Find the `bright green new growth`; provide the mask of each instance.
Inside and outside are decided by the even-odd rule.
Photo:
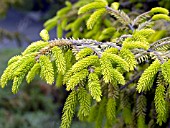
[[[84,6],[79,9],[78,14],[86,13],[87,12],[93,9],[97,9],[104,8],[107,4],[103,2],[94,2],[90,3]]]
[[[54,56],[55,61],[58,71],[59,74],[60,72],[63,76],[65,74],[66,68],[66,64],[64,56],[62,50],[58,47],[56,46],[52,48],[53,58]]]
[[[118,71],[112,67],[112,64],[108,57],[106,56],[107,57],[103,56],[102,57],[100,60],[101,68],[104,80],[106,83],[113,83],[111,82],[115,83],[116,82],[123,85],[125,84],[125,81],[123,75]],[[124,62],[122,59],[118,58],[115,58],[122,62]],[[126,63],[124,64],[128,67],[126,64]],[[126,68],[125,66],[124,68]]]
[[[74,114],[82,121],[94,122],[96,128],[126,127],[135,127],[144,128],[153,124],[156,126],[167,124],[169,112],[170,85],[170,56],[169,52],[170,46],[170,37],[159,39],[164,36],[153,38],[157,32],[161,32],[152,28],[154,20],[165,19],[169,18],[167,9],[161,8],[155,8],[134,18],[122,11],[118,10],[118,3],[112,3],[110,8],[106,0],[84,1],[82,0],[76,4],[72,4],[66,1],[66,7],[58,12],[56,16],[45,23],[46,31],[45,29],[40,32],[41,40],[30,44],[21,55],[12,57],[8,62],[8,66],[0,78],[0,84],[3,89],[11,79],[13,81],[12,92],[17,93],[22,82],[26,78],[26,82],[29,83],[38,75],[49,84],[56,85],[57,87],[66,86],[66,90],[70,92],[64,105],[62,118],[60,128],[70,128]],[[48,30],[51,29],[58,24],[57,31],[58,39],[49,40]],[[66,34],[75,38],[61,38],[63,35],[63,30],[70,31]],[[78,11],[79,5],[83,6]],[[76,19],[77,13],[81,14]],[[106,13],[113,15],[109,17]],[[84,27],[86,22],[87,28]]]
[[[17,66],[17,62],[15,62],[13,63],[6,68],[1,77],[0,82],[2,88],[3,88],[7,85],[8,81],[13,79],[12,75],[13,77],[13,74],[12,74]]]
[[[109,48],[104,51],[104,52],[112,54],[117,54],[118,53],[118,49],[116,48]]]
[[[19,55],[12,57],[8,62],[8,66],[17,61],[20,59],[21,59],[21,55]]]
[[[78,114],[79,119],[82,120],[88,116],[90,112],[91,100],[91,98],[87,91],[82,87],[79,87],[78,92],[78,98],[80,105],[79,109]]]
[[[71,124],[72,119],[74,115],[77,103],[78,98],[77,97],[77,93],[74,89],[67,98],[64,106],[63,111],[62,120],[60,128],[69,128]]]
[[[162,13],[168,15],[169,13],[170,12],[166,9],[161,7],[154,7],[156,8],[152,8],[150,11],[151,14],[158,13]]]
[[[71,10],[72,4],[68,1],[67,1],[64,3],[68,6],[67,7],[62,9],[57,12],[57,16],[60,17]]]
[[[164,81],[162,76],[160,75],[158,76],[160,76],[157,81],[157,85],[155,95],[155,99],[154,97],[155,104],[157,115],[157,123],[159,123],[159,125],[162,125],[163,122],[166,122],[167,118],[167,113],[168,115],[167,108],[167,102],[164,97],[165,97],[165,87],[166,83]]]
[[[103,78],[106,84],[107,83],[114,81],[113,80],[113,75],[111,71],[113,70],[111,62],[105,58],[102,57],[100,60],[101,67]]]
[[[82,59],[83,58],[87,56],[92,54],[94,51],[90,48],[85,48],[83,49],[79,52],[76,54],[76,60]]]
[[[148,38],[155,33],[155,30],[149,28],[147,29],[138,30],[134,32],[134,36],[138,36],[139,38],[139,34],[140,35],[145,38],[147,39]]]
[[[106,10],[104,7],[103,9],[99,9],[93,13],[90,17],[87,22],[87,29],[92,29],[95,24],[99,19],[106,11]]]
[[[119,56],[117,55],[104,52],[103,51],[102,57],[109,59],[112,63],[117,63],[118,65],[119,66],[125,70],[125,71],[129,71],[129,66],[127,62]]]
[[[164,14],[157,14],[153,16],[152,19],[153,20],[158,20],[163,19],[169,21],[170,21],[170,17]]]
[[[37,52],[41,49],[48,45],[48,42],[40,41],[36,41],[38,42],[33,42],[32,44],[28,46],[22,54],[23,56],[27,54],[34,53],[32,52]]]
[[[141,92],[150,90],[154,81],[155,77],[155,76],[160,68],[161,64],[159,61],[160,60],[155,60],[144,72],[140,78],[138,83],[137,88],[136,88],[139,93]]]
[[[33,80],[37,73],[38,75],[40,71],[40,64],[38,63],[36,63],[31,69],[28,73],[26,77],[27,84],[28,83],[29,83]]]
[[[87,66],[96,65],[99,61],[98,56],[94,55],[90,55],[92,56],[89,56],[85,58],[82,59],[73,65],[71,69],[72,69],[72,72],[77,72],[83,69],[89,67]]]
[[[48,84],[52,84],[54,81],[54,70],[51,62],[50,61],[49,57],[44,55],[42,55],[41,57],[40,55],[39,61],[41,69],[40,73],[40,77],[45,80]]]
[[[30,58],[26,58],[28,59],[24,61],[19,68],[18,67],[14,74],[14,79],[12,88],[12,92],[15,94],[18,92],[20,84],[21,84],[25,76],[26,73],[27,75],[27,72],[31,69],[35,62],[35,59],[31,57]]]
[[[141,48],[146,50],[149,49],[149,45],[147,44],[145,43],[147,42],[132,41],[134,42],[124,42],[123,44],[123,48],[130,49]]]
[[[120,4],[117,2],[113,2],[111,5],[111,6],[113,9],[118,10]]]
[[[137,62],[136,62],[134,54],[128,49],[122,48],[120,51],[120,56],[124,59],[125,59],[128,64],[129,64],[129,68],[130,70],[134,70],[134,69],[136,66]]]
[[[168,82],[170,85],[170,60],[168,61],[163,64],[162,65],[161,67],[163,76],[166,82]]]
[[[106,113],[107,111],[106,116],[109,121],[109,122],[113,122],[115,120],[116,116],[116,102],[114,98],[109,98],[107,104],[106,111]]]
[[[93,73],[90,73],[88,79],[89,79],[88,82],[88,87],[92,97],[93,97],[93,100],[94,98],[97,102],[101,101],[101,97],[102,95],[100,82],[98,77],[97,74]]]
[[[44,41],[48,41],[50,38],[47,30],[45,29],[44,29],[40,32],[40,36]]]
[[[71,76],[70,80],[66,83],[67,88],[66,89],[67,91],[72,90],[74,89],[76,85],[77,85],[85,79],[88,75],[88,70],[87,69],[83,69],[83,70],[79,72],[72,76]]]
[[[95,126],[96,128],[100,128],[101,127],[103,122],[103,118],[105,114],[105,110],[107,102],[107,101],[106,97],[103,97],[100,103],[98,104],[100,104],[97,115],[95,122]]]

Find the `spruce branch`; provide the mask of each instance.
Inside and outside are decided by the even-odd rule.
[[[156,56],[159,61],[160,59],[160,61],[163,65],[164,61],[164,60],[162,56],[161,57],[161,53],[158,52],[151,49],[146,50],[149,52],[151,52]]]
[[[49,40],[50,37],[47,30],[42,30],[40,33],[42,40],[30,44],[21,55],[11,58],[8,62],[8,66],[2,75],[0,80],[0,84],[2,88],[6,86],[9,80],[13,80],[12,92],[17,93],[20,86],[26,75],[27,84],[31,82],[37,74],[49,84],[55,83],[58,87],[64,85],[66,86],[66,90],[71,92],[67,98],[63,109],[63,113],[60,128],[70,128],[73,117],[77,109],[77,101],[79,101],[80,106],[78,110],[78,116],[81,121],[88,117],[90,121],[96,122],[96,127],[102,127],[105,119],[106,119],[105,127],[113,127],[113,124],[122,121],[123,126],[132,127],[130,126],[142,128],[146,126],[145,117],[149,118],[152,125],[156,118],[159,125],[167,121],[168,107],[169,102],[167,102],[169,96],[170,88],[167,83],[170,83],[169,75],[170,77],[170,51],[170,37],[164,38],[152,43],[150,37],[154,36],[155,30],[151,29],[151,26],[154,20],[164,19],[169,20],[169,11],[166,9],[158,7],[153,9],[138,16],[133,20],[124,12],[118,9],[118,3],[114,3],[109,8],[107,0],[95,0],[94,2],[82,1],[77,5],[73,6],[70,2],[66,2],[67,7],[64,8],[59,11],[56,16],[44,24],[47,29],[49,30],[57,25],[57,33],[58,39]],[[106,11],[116,18],[115,23],[103,18],[109,18],[105,15]],[[63,35],[63,30],[70,31],[68,35],[74,38],[61,38]],[[146,109],[150,108],[151,105],[151,111],[155,110],[155,115],[148,116]],[[152,95],[155,92],[154,100],[150,101],[150,96],[147,102],[145,96]],[[124,25],[116,31],[116,27],[118,22]],[[78,10],[78,6],[82,6],[81,2],[87,4]],[[86,20],[87,22],[87,29],[83,26]],[[78,11],[80,15],[76,18],[74,17]],[[152,86],[155,82],[157,80],[157,87]],[[128,87],[132,83],[137,86]],[[159,74],[161,73],[162,75],[161,80]],[[113,41],[108,42],[108,38]],[[93,12],[92,14],[88,13],[89,11]],[[82,37],[89,38],[91,39],[85,39]],[[94,100],[91,102],[91,97]]]
[[[132,26],[136,25],[137,23],[142,22],[140,21],[146,18],[150,16],[149,15],[150,11],[149,11],[147,12],[146,12],[136,17],[132,22]]]
[[[123,90],[124,89],[129,85],[135,81],[137,81],[141,76],[143,72],[144,71],[140,71],[140,72],[132,76],[132,80],[131,78],[127,83],[126,81],[126,84],[120,87],[120,90]]]
[[[127,25],[133,32],[134,30],[134,29],[132,25],[131,24],[131,20],[127,14],[126,14],[122,11],[113,9],[113,8],[107,6],[105,7],[108,12],[109,13],[117,18],[117,20],[123,24],[123,25]]]

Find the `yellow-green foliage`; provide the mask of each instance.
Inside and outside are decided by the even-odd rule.
[[[68,49],[66,53],[65,51],[64,57],[66,62],[66,70],[70,69],[73,63],[74,63],[74,59],[73,61],[74,57],[72,52],[73,51],[69,49],[69,51]]]
[[[130,42],[126,41],[124,42],[123,43],[123,48],[130,49],[141,48],[147,50],[149,49],[149,44],[147,42],[133,41],[128,41]]]
[[[137,88],[136,88],[139,93],[143,91],[147,91],[151,89],[153,83],[155,78],[155,76],[160,68],[161,64],[159,60],[155,60],[144,72],[140,78],[138,82]]]
[[[109,27],[103,30],[101,34],[98,39],[99,41],[106,40],[111,39],[109,38],[113,37],[113,34],[116,30],[113,26],[111,27]]]
[[[106,83],[112,82],[113,80],[113,76],[111,70],[113,70],[112,67],[112,65],[110,61],[105,58],[102,57],[100,60],[101,67],[103,78]]]
[[[54,57],[58,72],[59,73],[63,74],[64,76],[66,69],[66,64],[64,56],[62,50],[58,47],[56,46],[52,48],[53,57]]]
[[[91,98],[87,91],[87,89],[86,91],[83,87],[79,87],[78,92],[78,98],[80,105],[80,107],[78,112],[78,116],[80,120],[82,120],[89,115],[90,112]]]
[[[49,36],[48,31],[45,29],[44,29],[40,32],[40,36],[44,41],[48,41],[50,37]]]
[[[85,15],[77,19],[72,23],[71,28],[71,29],[73,32],[80,31],[80,27],[82,26],[82,22],[87,19],[90,15],[88,14]]]
[[[116,10],[118,10],[120,3],[118,2],[113,2],[111,5],[112,8]]]
[[[56,79],[56,84],[55,82],[56,87],[61,87],[63,84],[63,79],[64,75],[63,75],[59,73],[58,72]]]
[[[125,61],[129,64],[129,68],[131,71],[132,69],[133,71],[136,66],[137,62],[136,62],[134,54],[128,49],[122,48],[120,51],[120,56],[125,60],[127,60]]]
[[[105,110],[107,102],[106,96],[105,98],[104,96],[99,104],[100,104],[98,111],[98,112],[95,123],[95,128],[101,128],[102,127],[103,119],[104,115],[105,117],[106,108]]]
[[[105,83],[110,83],[108,82],[112,83],[113,81],[113,83],[118,82],[120,84],[124,85],[125,83],[125,82],[124,78],[120,72],[115,69],[113,69],[111,62],[112,61],[108,61],[110,60],[102,56],[102,58],[100,60],[101,68],[103,76]]]
[[[77,72],[83,69],[88,67],[89,66],[97,64],[99,61],[98,56],[94,55],[90,55],[92,56],[89,56],[85,58],[82,59],[76,63],[72,66],[72,70],[73,72]]]
[[[63,19],[63,21],[61,23],[61,27],[64,29],[66,26],[68,22],[68,19],[67,18]]]
[[[135,31],[134,36],[136,35],[136,36],[140,35],[145,38],[148,38],[156,32],[152,29],[150,28],[147,29],[144,29]]]
[[[160,125],[166,125],[169,113],[170,83],[170,58],[169,54],[170,44],[170,37],[161,39],[166,34],[154,38],[155,34],[154,26],[155,20],[164,19],[169,20],[168,14],[168,10],[161,8],[155,8],[150,11],[143,13],[135,18],[131,19],[131,15],[127,14],[121,10],[117,10],[120,3],[109,4],[106,0],[80,0],[76,5],[66,1],[66,7],[57,12],[56,16],[48,21],[44,24],[47,30],[43,29],[40,33],[42,40],[30,44],[21,55],[15,56],[8,61],[8,66],[0,78],[0,84],[3,89],[8,83],[8,81],[13,80],[12,92],[17,93],[22,82],[25,78],[28,84],[38,75],[49,84],[54,84],[58,87],[65,85],[70,94],[67,98],[63,110],[60,128],[70,128],[75,111],[80,120],[94,122],[96,128],[128,127],[135,127],[143,128],[148,127],[157,122]],[[49,40],[48,30],[52,29],[56,25],[58,39]],[[62,38],[64,32],[68,37],[73,36],[72,38]],[[77,12],[82,15],[77,16]],[[155,32],[160,32],[157,28]],[[113,16],[105,15],[107,13]],[[154,82],[157,86],[153,85]]]
[[[118,70],[114,69],[112,69],[111,72],[113,76],[113,77],[116,81],[118,84],[124,85],[125,83],[124,77],[123,76]],[[113,81],[114,81],[114,80],[113,79]]]
[[[36,63],[31,69],[28,73],[26,77],[27,84],[28,83],[30,83],[34,78],[36,74],[39,74],[40,70],[40,64],[38,63]]]
[[[99,102],[101,99],[102,94],[101,89],[101,87],[99,79],[96,73],[90,73],[88,79],[88,87],[92,97],[94,97],[92,98]]]
[[[169,13],[170,12],[166,9],[161,7],[154,7],[156,8],[152,8],[150,11],[151,14],[158,13],[162,13],[168,15]]]
[[[60,25],[58,25],[57,28],[57,36],[58,38],[62,38],[63,34],[62,26]],[[59,22],[58,24],[60,24]]]
[[[65,104],[64,105],[63,111],[62,120],[60,127],[61,128],[69,128],[71,124],[72,119],[74,115],[75,111],[78,98],[77,97],[77,93],[74,89],[69,95],[66,100]]]
[[[7,85],[8,81],[13,79],[13,73],[17,67],[17,62],[13,62],[15,63],[10,64],[4,71],[1,77],[0,82],[2,88],[3,88]]]
[[[118,55],[105,52],[103,52],[102,57],[109,59],[111,62],[119,64],[117,65],[119,66],[125,70],[125,71],[129,71],[129,66],[127,62],[119,56]]]
[[[44,23],[45,29],[49,31],[50,30],[56,26],[57,24],[57,22],[55,21],[57,21],[59,17],[57,16],[54,17],[50,19]]]
[[[102,9],[100,9],[94,12],[90,17],[87,22],[87,29],[92,29],[95,24],[99,19],[106,11],[106,9],[104,8]]]
[[[113,54],[117,54],[118,53],[118,49],[116,48],[109,48],[104,51],[104,52]]]
[[[85,48],[83,49],[79,52],[76,54],[76,60],[82,59],[83,58],[87,56],[92,54],[94,51],[90,48]]]
[[[102,31],[102,34],[113,34],[114,31],[115,33],[116,29],[113,27],[109,27],[105,29]]]
[[[146,108],[147,102],[146,101],[146,97],[144,95],[140,95],[137,100],[136,106],[138,106],[136,108],[137,118],[138,116],[137,120],[137,124],[138,128],[145,128],[146,127],[145,122]]]
[[[76,85],[77,85],[85,79],[88,75],[89,74],[87,69],[85,69],[81,70],[81,71],[76,73],[75,75],[71,76],[71,77],[67,83],[66,82],[67,87],[66,90],[69,90],[67,91],[72,90],[73,90]]]
[[[68,70],[64,76],[63,80],[63,84],[65,84],[69,81],[70,77],[74,74],[73,73],[71,69],[69,70]]]
[[[107,120],[110,122],[113,122],[115,120],[116,116],[116,100],[113,98],[109,98],[107,102],[106,113]]]
[[[152,19],[153,20],[158,20],[163,19],[169,21],[170,21],[170,17],[164,14],[157,14],[153,16]]]
[[[19,55],[12,57],[8,62],[8,66],[13,63],[19,60],[19,58],[20,60],[22,56],[20,55]]]
[[[157,123],[160,125],[162,125],[163,122],[166,122],[167,118],[168,111],[167,108],[167,101],[165,99],[165,85],[166,85],[164,81],[162,76],[160,74],[159,77],[157,81],[157,85],[154,99],[156,112],[157,114]]]
[[[148,40],[147,38],[153,34],[154,34],[155,31],[151,29],[141,29],[143,30],[135,31],[132,37],[130,38],[126,38],[124,42],[123,40],[122,46],[123,44],[123,48],[130,49],[141,48],[147,50],[148,50],[150,46],[149,45]]]
[[[123,108],[122,114],[125,124],[132,124],[132,114],[130,106],[127,106]]]
[[[90,109],[90,112],[88,118],[89,123],[90,122],[94,122],[96,120],[98,112],[99,106],[97,104],[93,105]]]
[[[18,92],[19,86],[22,82],[25,76],[26,73],[27,75],[27,72],[31,69],[35,62],[35,59],[31,57],[30,58],[26,58],[28,59],[24,61],[17,69],[14,73],[14,77],[12,89],[12,92],[15,94]]]
[[[7,84],[9,80],[13,80],[14,79],[16,70],[22,65],[23,65],[23,61],[24,63],[28,59],[29,60],[31,58],[35,59],[34,58],[34,53],[32,54],[27,54],[29,55],[22,56],[17,60],[8,66],[4,71],[1,77],[0,82],[2,88],[4,88]],[[26,75],[24,73],[28,73],[27,72],[23,72],[23,74]]]
[[[161,67],[163,76],[166,82],[167,81],[170,85],[170,60],[169,60],[163,64],[162,65]]]
[[[149,37],[149,42],[151,42],[151,43],[156,41],[164,37],[165,36],[167,31],[165,30],[158,30],[160,31],[156,31],[153,35]]]
[[[141,115],[140,115],[137,120],[137,127],[140,128],[147,128],[147,126],[145,124],[145,118]]]
[[[39,61],[41,69],[40,73],[40,77],[45,80],[47,80],[45,81],[49,84],[52,84],[54,81],[54,70],[51,62],[48,56],[42,55],[41,57],[40,55]]]
[[[68,6],[64,8],[63,8],[57,12],[57,16],[60,17],[62,16],[71,10],[72,4],[68,1],[67,1],[64,3]]]
[[[39,51],[42,47],[43,48],[49,44],[48,42],[40,41],[36,41],[38,42],[33,42],[32,44],[28,46],[22,54],[23,55],[29,54],[35,52]]]
[[[78,14],[81,14],[89,11],[93,9],[97,9],[104,8],[107,4],[106,3],[101,1],[102,2],[93,2],[88,4],[84,6],[79,9]]]

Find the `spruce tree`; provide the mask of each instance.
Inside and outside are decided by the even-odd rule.
[[[4,88],[11,79],[13,82],[12,91],[15,95],[19,90],[21,84],[24,79],[29,83],[38,75],[49,84],[58,86],[65,86],[70,93],[65,102],[60,128],[69,128],[71,125],[73,117],[76,116],[82,121],[94,122],[96,128],[128,127],[141,128],[149,127],[150,128],[165,125],[163,126],[168,126],[169,117],[170,83],[170,37],[166,37],[155,41],[149,39],[154,35],[155,31],[153,28],[157,20],[165,20],[170,21],[169,12],[167,9],[160,7],[153,8],[149,11],[142,14],[133,19],[128,16],[124,11],[118,9],[118,3],[113,3],[114,6],[109,6],[107,0],[96,0],[83,6],[78,11],[80,18],[76,19],[77,26],[72,24],[72,32],[80,33],[76,30],[79,28],[82,21],[86,20],[87,29],[91,32],[92,31],[98,33],[96,26],[101,20],[101,18],[104,14],[105,22],[107,19],[107,15],[111,15],[111,18],[115,18],[125,28],[124,33],[116,38],[111,40],[108,37],[112,38],[112,34],[116,33],[116,30],[110,26],[99,32],[101,35],[96,34],[95,38],[101,38],[95,40],[92,38],[89,39],[85,38],[82,39],[74,38],[58,38],[51,41],[47,30],[43,29],[40,33],[42,40],[34,42],[27,47],[20,55],[12,57],[8,62],[8,65],[1,77],[0,82],[1,87]],[[71,5],[67,2],[67,7],[61,10],[57,15],[59,17],[66,13],[71,9]],[[63,26],[58,25],[58,33],[59,37],[63,34],[59,29]],[[107,38],[101,37],[102,34],[106,36],[108,32]],[[85,14],[90,11],[91,14]],[[76,111],[78,107],[78,113]]]

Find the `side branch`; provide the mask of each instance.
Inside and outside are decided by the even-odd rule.
[[[102,50],[106,49],[108,47],[113,47],[118,49],[119,50],[122,48],[116,45],[118,44],[111,42],[99,42],[95,40],[89,39],[77,39],[77,40],[73,38],[68,38],[70,39],[65,38],[65,39],[63,38],[61,39],[56,39],[49,41],[49,45],[43,48],[37,52],[36,59],[37,60],[38,60],[40,56],[45,54],[50,53],[52,47],[53,48],[55,46],[64,47],[64,46],[68,47],[67,46],[73,49],[73,51],[78,52],[82,49],[88,47],[92,49],[100,58],[102,51]]]
[[[132,78],[132,79],[128,81],[125,85],[120,87],[120,91],[121,90],[125,89],[128,85],[139,79],[141,75],[143,72],[142,70],[141,73],[140,71],[137,75],[135,74]]]

